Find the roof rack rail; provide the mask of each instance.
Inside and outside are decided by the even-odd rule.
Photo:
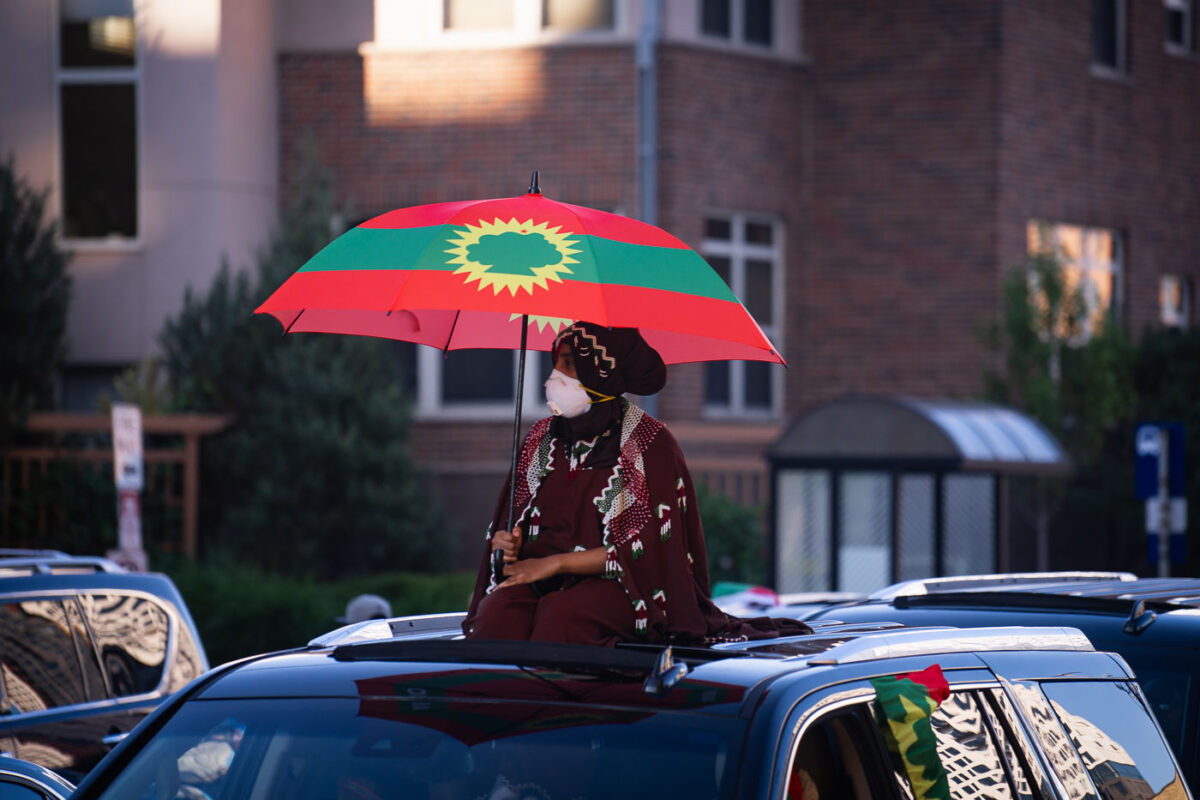
[[[416,615],[382,619],[368,620],[340,627],[310,640],[308,645],[315,648],[332,647],[354,643],[395,639],[415,640],[455,638],[462,635],[462,623],[466,615],[464,611]]]
[[[126,569],[112,560],[96,556],[74,556],[56,551],[4,551],[0,551],[0,577],[9,577],[39,575],[95,573],[126,573]],[[4,555],[3,552],[15,553],[15,555]]]
[[[834,665],[869,661],[887,658],[980,651],[1063,651],[1091,651],[1095,648],[1080,630],[1068,627],[1052,628],[1035,628],[1014,626],[970,629],[913,629],[865,635],[834,646],[825,652],[809,659],[810,665]]]
[[[867,599],[889,601],[898,597],[960,591],[969,591],[1007,586],[1099,581],[1136,581],[1138,576],[1130,572],[1102,571],[1060,571],[1056,572],[1023,572],[951,576],[909,580],[885,587],[870,594]]]

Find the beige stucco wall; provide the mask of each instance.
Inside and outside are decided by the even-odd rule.
[[[206,288],[225,253],[235,265],[246,265],[275,218],[277,159],[273,0],[137,0],[139,48],[138,132],[139,234],[137,240],[64,243],[72,251],[73,299],[68,325],[69,361],[73,364],[119,364],[135,362],[152,352],[164,318],[178,310],[186,287]],[[51,188],[49,208],[57,215],[60,199],[56,186],[59,179],[57,89],[54,56],[57,4],[43,0],[6,0],[0,4],[0,147],[14,154],[18,170],[36,186]]]

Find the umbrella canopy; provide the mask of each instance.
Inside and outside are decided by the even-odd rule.
[[[444,349],[481,348],[515,349],[523,346],[548,351],[557,332],[578,319],[615,327],[636,327],[667,363],[735,359],[783,362],[782,358],[721,277],[695,251],[664,230],[619,215],[550,200],[537,192],[536,179],[528,195],[508,198],[432,204],[394,210],[367,221],[340,236],[310,259],[255,311],[275,316],[289,332],[347,333],[411,341]]]

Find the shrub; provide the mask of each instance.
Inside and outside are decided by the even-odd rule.
[[[181,312],[166,323],[160,338],[175,408],[228,414],[235,418],[231,427],[205,440],[202,451],[201,548],[206,557],[222,552],[277,573],[334,578],[366,573],[386,563],[408,570],[436,569],[453,562],[453,537],[436,535],[442,528],[421,476],[411,467],[406,444],[409,407],[394,343],[360,337],[317,334],[283,336],[276,320],[252,314],[256,307],[329,239],[332,214],[328,176],[314,166],[283,215],[281,228],[261,254],[254,271],[235,271],[225,264],[205,294],[187,292]]]

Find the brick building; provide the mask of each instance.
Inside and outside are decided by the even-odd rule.
[[[1001,281],[1027,250],[1039,222],[1073,255],[1072,272],[1088,286],[1096,314],[1111,307],[1128,330],[1193,321],[1192,288],[1200,277],[1200,78],[1195,0],[988,0],[894,3],[863,0],[408,0],[204,0],[215,16],[211,108],[228,134],[213,159],[221,165],[278,165],[278,186],[285,193],[308,139],[335,173],[338,194],[364,218],[402,205],[522,193],[534,168],[548,197],[652,220],[703,252],[728,279],[789,362],[788,368],[743,363],[672,366],[668,387],[653,403],[683,444],[694,472],[733,496],[755,503],[767,500],[765,452],[791,417],[847,392],[976,397],[987,357],[974,331],[998,312]],[[507,461],[514,391],[508,355],[413,352],[417,406],[413,445],[472,540],[488,515]],[[237,113],[249,91],[279,116],[254,125],[253,136],[270,131],[272,152],[249,162],[239,154]],[[104,349],[102,339],[88,342],[76,367],[130,361],[136,347]],[[32,129],[15,143],[22,163],[54,161]],[[0,133],[12,145],[12,109],[29,101],[5,85]],[[539,414],[540,376],[531,373],[526,391],[528,417]],[[153,135],[148,117],[171,113],[148,102],[140,109],[142,130]],[[148,56],[137,77],[148,86],[163,79]],[[42,0],[6,4],[33,17]],[[156,0],[138,6],[148,19],[169,4]],[[261,52],[277,56],[269,70],[262,65]],[[55,186],[55,169],[36,167]],[[51,108],[40,125],[58,126]],[[242,64],[254,81],[235,80]],[[147,313],[162,317],[170,300]]]

